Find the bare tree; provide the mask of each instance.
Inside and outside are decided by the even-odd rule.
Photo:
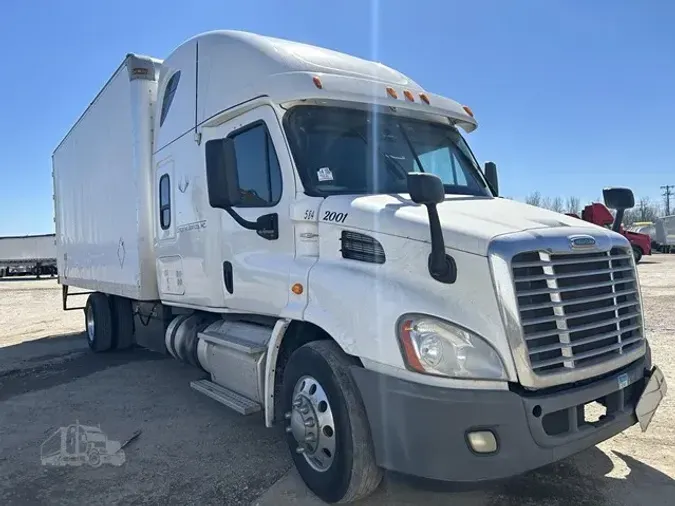
[[[540,192],[536,191],[531,194],[527,196],[526,195],[525,201],[527,204],[535,206],[540,206],[542,198]]]
[[[648,197],[644,197],[639,199],[638,204],[636,207],[638,221],[655,221],[659,214],[659,208],[658,204],[653,204]]]
[[[623,226],[629,226],[636,222],[653,221],[659,216],[659,209],[657,204],[652,203],[648,197],[644,197],[639,199],[636,206],[632,209],[626,210],[623,220]]]
[[[551,210],[559,213],[563,213],[565,212],[565,208],[563,200],[561,197],[557,196],[552,200],[550,208]]]
[[[661,212],[661,209],[659,205],[653,202],[647,197],[643,197],[638,200],[637,204],[634,208],[626,210],[624,216],[622,225],[629,226],[637,222],[654,222]]]
[[[567,198],[566,212],[578,215],[580,215],[581,211],[580,204],[580,198],[573,196]]]
[[[568,213],[580,216],[582,211],[582,206],[580,198],[575,196],[570,196],[565,199],[558,197],[552,198],[543,196],[539,191],[535,191],[525,197],[525,202],[528,204],[561,213]],[[644,197],[637,200],[637,205],[632,209],[626,210],[623,220],[623,226],[629,226],[636,222],[649,221],[653,222],[663,211],[660,205],[654,202],[648,197]],[[603,198],[598,198],[591,202],[603,202]],[[615,211],[611,211],[614,216]]]
[[[630,209],[626,210],[624,215],[622,224],[625,226],[630,226],[634,224],[636,222],[640,221],[638,215],[639,211],[635,209]]]

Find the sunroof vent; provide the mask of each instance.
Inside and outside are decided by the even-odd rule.
[[[382,264],[386,261],[385,253],[381,244],[374,238],[364,234],[346,231],[343,231],[341,235],[341,247],[342,257],[348,259],[364,262]]]

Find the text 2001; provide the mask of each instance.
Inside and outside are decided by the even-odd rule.
[[[340,223],[344,223],[349,213],[341,213],[330,211],[326,211],[322,219],[324,221],[335,222]]]

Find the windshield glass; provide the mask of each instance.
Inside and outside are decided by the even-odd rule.
[[[294,159],[307,193],[311,195],[407,193],[407,172],[427,172],[439,176],[444,184],[446,194],[489,196],[490,192],[467,145],[455,127],[382,113],[334,107],[312,106],[298,106],[289,112],[285,119],[285,127]]]

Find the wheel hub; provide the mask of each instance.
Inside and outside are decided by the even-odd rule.
[[[298,380],[294,389],[292,401],[292,409],[286,416],[290,423],[286,430],[295,440],[298,446],[295,450],[303,455],[312,468],[320,472],[328,470],[333,462],[335,454],[335,425],[331,408],[324,390],[315,378],[308,376],[304,376]]]
[[[92,306],[88,306],[86,313],[86,318],[87,336],[90,341],[93,341],[95,333],[95,324]]]

